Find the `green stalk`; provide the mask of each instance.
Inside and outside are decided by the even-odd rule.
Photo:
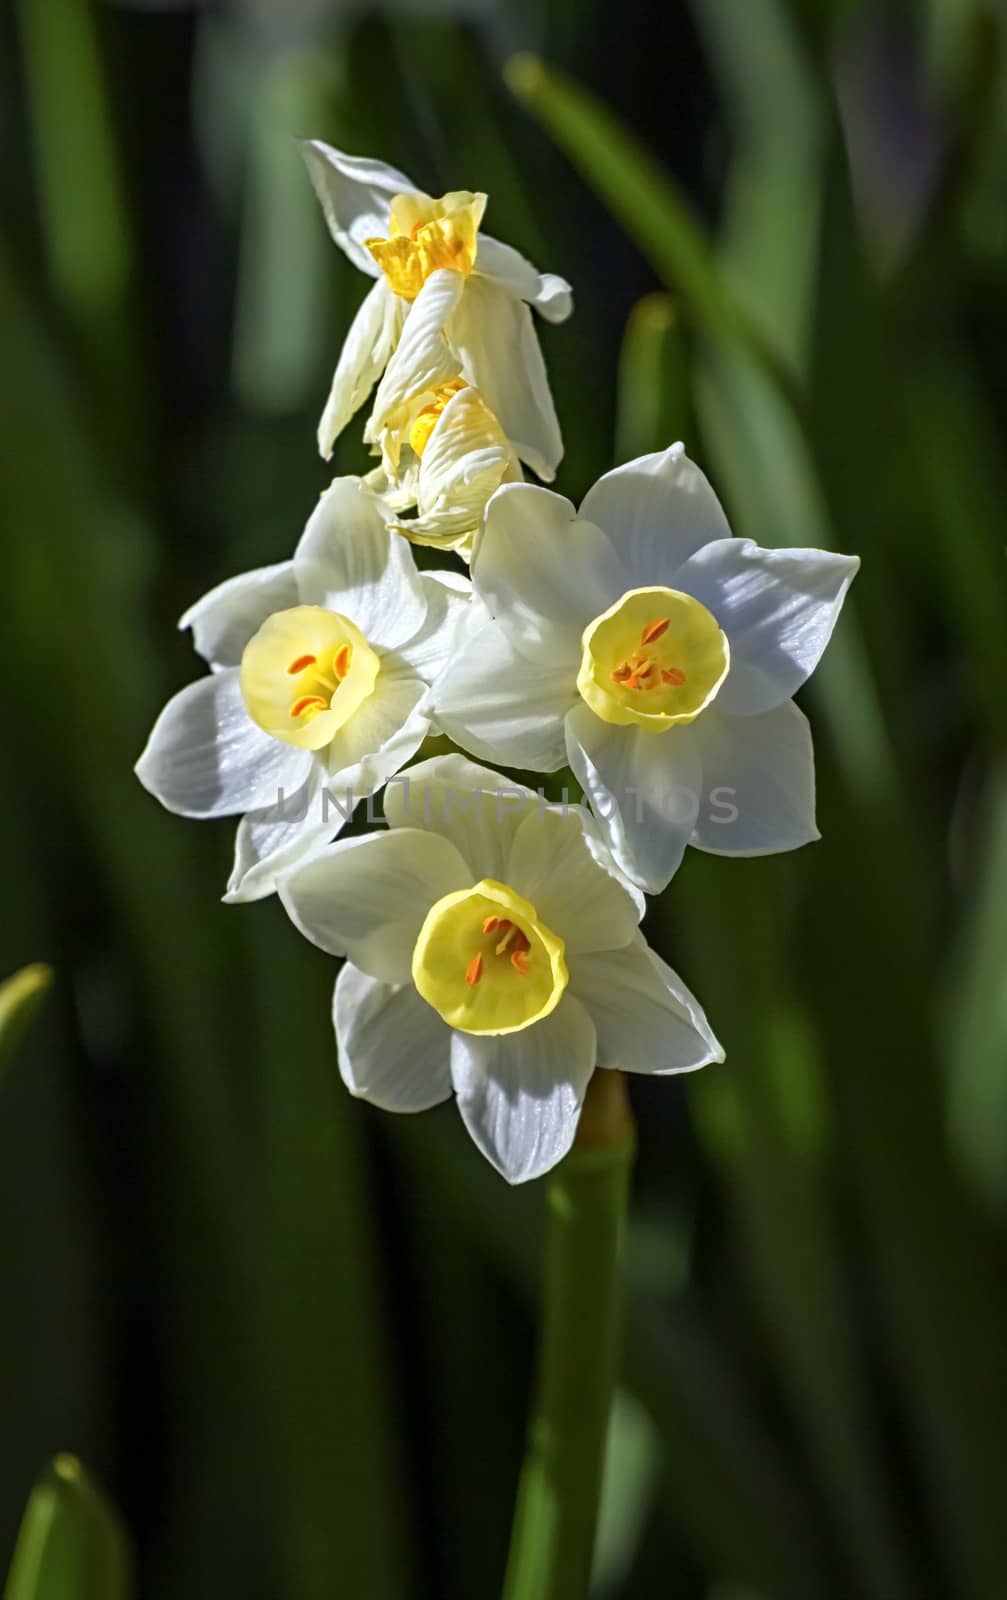
[[[606,1438],[619,1349],[622,1248],[635,1135],[622,1075],[600,1070],[591,1080],[574,1149],[548,1178],[542,1324],[537,1386],[518,1491],[503,1600],[584,1600],[589,1586]]]

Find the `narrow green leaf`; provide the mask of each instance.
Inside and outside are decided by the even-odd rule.
[[[763,333],[726,286],[707,238],[673,179],[646,148],[589,92],[531,54],[512,56],[504,71],[509,88],[539,120],[591,184],[672,291],[679,291],[706,330],[750,351],[772,368],[781,383],[789,384],[779,353],[768,347]]]
[[[952,346],[932,345],[917,362],[913,384],[906,398],[907,422],[922,489],[921,511],[928,519],[930,534],[924,551],[934,565],[934,579],[947,603],[971,677],[973,697],[1002,746],[1007,744],[1007,700],[1002,689],[1007,667],[1007,633],[1003,594],[1005,545],[1007,541],[1007,483],[996,422],[987,405],[978,378]]]
[[[591,1580],[591,1596],[617,1595],[630,1570],[656,1490],[662,1445],[656,1427],[642,1406],[627,1390],[619,1389],[614,1396],[606,1446],[596,1544]]]
[[[24,968],[0,984],[0,1073],[6,1067],[17,1049],[23,1035],[45,995],[52,985],[53,973],[50,967],[41,963],[35,963]]]
[[[773,347],[783,352],[794,371],[804,373],[811,335],[821,211],[821,166],[826,122],[818,82],[806,54],[793,11],[780,0],[747,0],[744,27],[739,27],[736,0],[691,0],[691,8],[720,92],[720,104],[732,136],[732,154],[720,220],[717,262],[728,286]]]
[[[1007,773],[1001,771],[991,789],[988,813],[979,830],[975,864],[981,862],[974,902],[962,935],[949,1041],[950,1069],[949,1095],[951,1140],[969,1184],[976,1188],[993,1210],[1001,1214],[1007,1199],[1007,1074],[1003,1071],[1007,1050],[1007,985],[1003,958],[1007,926]]]
[[[20,0],[18,16],[38,186],[39,206],[51,275],[59,293],[83,320],[115,311],[123,296],[132,263],[113,134],[105,97],[94,10],[90,0],[66,0],[58,6],[40,5],[33,0]]]
[[[732,869],[731,916],[712,920],[707,909],[719,872],[714,861],[690,862],[678,886],[676,922],[699,986],[728,1053],[725,1070],[697,1074],[688,1086],[697,1137],[716,1171],[732,1223],[732,1263],[747,1289],[766,1349],[762,1359],[774,1372],[810,1461],[807,1476],[820,1485],[842,1553],[840,1575],[859,1594],[885,1600],[912,1595],[894,1534],[893,1495],[882,1461],[880,1429],[873,1411],[866,1362],[853,1332],[832,1161],[835,1122],[811,1017],[794,998],[789,954],[793,909],[783,890],[788,863],[735,862]]]
[[[248,1298],[258,1270],[248,1196],[248,1139],[220,1065],[254,1058],[241,1008],[220,1003],[238,984],[233,934],[223,934],[231,913],[206,898],[225,871],[218,841],[165,815],[131,777],[131,768],[168,685],[150,646],[149,584],[154,568],[150,523],[136,505],[123,501],[121,479],[105,473],[90,392],[71,381],[57,345],[40,323],[31,297],[0,247],[0,323],[4,327],[6,382],[0,390],[0,428],[16,445],[5,453],[5,503],[18,509],[4,549],[8,601],[2,645],[3,669],[11,686],[26,681],[32,663],[57,651],[64,666],[66,719],[60,741],[38,739],[27,725],[19,729],[18,759],[39,788],[61,796],[61,825],[71,832],[112,913],[119,969],[146,1006],[144,1086],[163,1121],[152,1160],[172,1175],[164,1342],[176,1364],[178,1464],[164,1508],[165,1527],[187,1581],[201,1563],[201,1539],[218,1527],[222,1506],[236,1523],[227,1563],[247,1564],[245,1531],[252,1525],[261,1464],[253,1450],[234,1452],[234,1427],[248,1423],[250,1354]],[[207,1492],[193,1497],[187,1486],[198,1470]],[[51,470],[51,442],[59,439],[59,472]],[[184,1514],[187,1538],[173,1537]],[[101,433],[111,452],[119,437]]]
[[[413,1559],[408,1501],[383,1313],[384,1267],[375,1222],[376,1203],[366,1166],[365,1107],[347,1095],[341,1082],[329,1017],[332,965],[289,938],[290,927],[260,917],[250,930],[264,1063],[262,1093],[264,1222],[260,1244],[261,1323],[264,1336],[259,1380],[266,1411],[285,1592],[305,1600],[325,1600],[340,1589],[376,1600],[390,1600],[404,1593]]]
[[[234,386],[243,405],[261,413],[288,413],[315,399],[311,389],[319,383],[320,328],[324,328],[327,291],[334,278],[332,243],[319,223],[318,208],[295,140],[299,133],[322,123],[324,77],[315,58],[283,58],[267,63],[254,84],[243,197],[237,309],[233,354]],[[218,51],[213,59],[219,76],[231,72],[231,52]]]
[[[626,326],[619,362],[615,460],[620,463],[662,448],[689,433],[688,358],[680,314],[671,295],[656,292],[643,297],[632,310]]]
[[[126,1600],[131,1591],[130,1560],[127,1536],[118,1513],[74,1456],[59,1455],[32,1492],[20,1528],[3,1600]]]

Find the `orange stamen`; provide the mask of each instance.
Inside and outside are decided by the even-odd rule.
[[[527,975],[528,969],[528,950],[525,948],[517,948],[512,953],[510,959],[512,965],[519,974],[523,975]]]
[[[317,657],[312,654],[306,654],[299,657],[291,663],[287,670],[290,675],[295,675],[299,673],[307,667],[316,663]]]
[[[468,986],[473,987],[478,983],[482,975],[483,967],[483,959],[482,954],[477,952],[467,966],[465,974],[465,981]]]
[[[644,628],[641,637],[642,644],[646,646],[654,642],[666,632],[670,624],[670,618],[660,618],[653,621]]]
[[[632,668],[628,662],[625,662],[610,673],[612,680],[616,682],[623,682],[632,674]]]
[[[500,924],[500,918],[494,915],[490,915],[485,918],[482,926],[484,934],[489,934],[497,930]]]
[[[327,703],[323,696],[316,695],[305,695],[298,699],[292,706],[290,710],[290,716],[295,719],[301,716],[309,707],[316,705],[324,708]]]
[[[348,643],[344,643],[338,650],[334,658],[334,665],[336,674],[339,679],[344,678],[349,670],[352,654],[352,646]]]
[[[666,668],[662,670],[662,678],[665,683],[676,686],[684,684],[686,680],[686,675],[681,669],[675,668]]]

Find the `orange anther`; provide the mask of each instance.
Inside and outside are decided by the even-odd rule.
[[[477,952],[466,968],[465,979],[466,984],[473,988],[479,982],[483,971],[483,959],[482,954]]]
[[[325,707],[327,703],[323,696],[316,695],[305,695],[297,700],[291,707],[290,714],[292,718],[298,718],[311,706]]]
[[[344,643],[337,651],[334,658],[334,665],[336,674],[339,679],[344,678],[349,670],[352,654],[352,646],[348,643]]]
[[[685,673],[680,668],[666,668],[662,670],[661,676],[664,682],[671,685],[679,686],[685,683],[686,679]]]
[[[616,682],[623,682],[632,674],[632,668],[628,662],[625,662],[611,672],[611,679]]]
[[[654,620],[644,628],[641,637],[642,645],[648,645],[654,642],[666,632],[670,624],[670,618],[660,618]]]
[[[512,965],[519,974],[526,975],[528,971],[528,952],[527,948],[517,948],[512,953],[510,959]]]
[[[299,673],[307,667],[316,663],[317,657],[312,654],[306,654],[299,657],[291,663],[287,670],[290,675],[295,675]]]
[[[482,926],[484,934],[489,934],[497,930],[500,924],[500,918],[494,915],[490,915],[485,918]]]

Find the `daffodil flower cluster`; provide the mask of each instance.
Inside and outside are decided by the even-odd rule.
[[[724,1059],[699,1004],[639,933],[645,894],[665,888],[688,846],[729,856],[789,850],[815,838],[813,757],[808,723],[792,698],[822,656],[858,561],[814,550],[767,550],[733,536],[711,486],[678,444],[602,475],[580,506],[523,477],[522,464],[551,481],[563,448],[530,306],[551,322],[570,315],[570,287],[480,230],[487,196],[462,190],[432,200],[395,169],[311,142],[303,150],[332,237],[373,283],[346,337],[318,433],[322,455],[373,394],[363,437],[381,461],[366,478],[337,477],[322,496],[289,560],[223,582],[181,618],[210,671],[164,707],[136,772],[168,809],[193,817],[240,816],[227,901],[239,903],[277,892],[297,928],[343,962],[335,987],[334,1021],[341,1073],[351,1092],[389,1110],[420,1111],[452,1096],[477,1146],[512,1183],[544,1173],[570,1148],[592,1071],[614,1068],[661,1076]],[[553,804],[496,768],[549,773],[571,768],[589,804]],[[419,570],[409,542],[441,547],[471,561],[471,572]],[[452,753],[408,765],[435,732],[491,766]],[[339,837],[362,800],[379,829]],[[369,809],[383,789],[383,816]]]

